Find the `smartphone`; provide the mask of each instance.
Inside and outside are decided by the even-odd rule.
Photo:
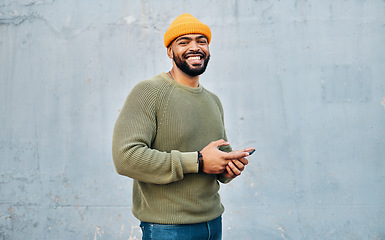
[[[255,151],[255,149],[253,149],[253,150],[249,152],[249,156],[253,154]]]

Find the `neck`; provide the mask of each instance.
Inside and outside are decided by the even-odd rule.
[[[197,76],[192,76],[188,75],[175,66],[174,65],[169,74],[171,74],[171,76],[170,77],[175,81],[182,84],[190,87],[197,88],[199,85],[199,75]]]

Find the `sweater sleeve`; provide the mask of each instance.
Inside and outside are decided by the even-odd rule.
[[[198,173],[197,152],[182,152],[175,150],[169,152],[162,152],[151,148],[152,143],[155,138],[157,129],[156,114],[156,105],[158,94],[158,88],[147,81],[143,81],[134,87],[127,98],[115,124],[113,135],[112,151],[114,164],[117,172],[122,175],[144,182],[158,184],[165,184],[177,181],[183,179],[185,173]]]

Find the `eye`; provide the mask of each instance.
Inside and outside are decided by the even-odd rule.
[[[189,43],[186,41],[183,41],[179,42],[179,45],[187,45]]]

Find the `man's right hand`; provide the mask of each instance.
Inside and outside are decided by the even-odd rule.
[[[223,173],[226,169],[227,164],[228,165],[229,161],[243,158],[248,156],[250,154],[245,151],[234,151],[229,153],[221,151],[218,148],[221,146],[225,146],[230,144],[221,138],[220,140],[214,141],[209,144],[204,148],[200,152],[203,158],[203,172],[210,174],[218,174]]]

